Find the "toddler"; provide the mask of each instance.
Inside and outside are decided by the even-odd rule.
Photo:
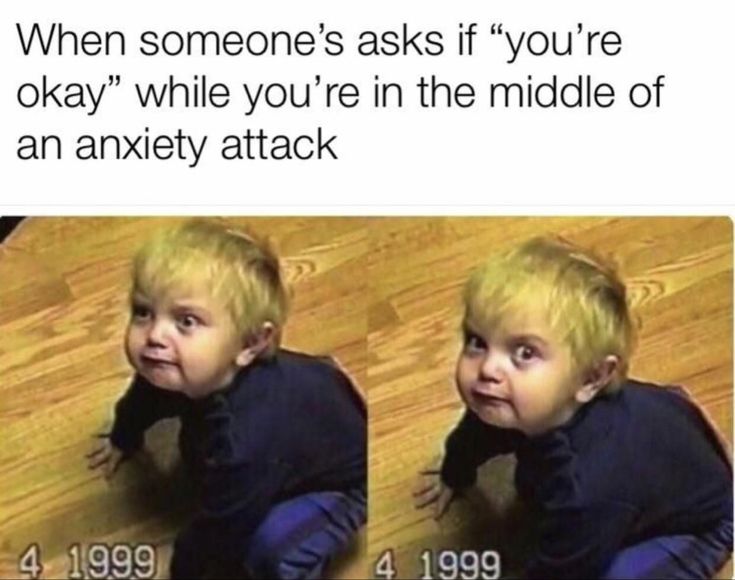
[[[516,453],[515,484],[520,496],[541,509],[539,544],[525,571],[529,578],[709,578],[725,563],[732,549],[733,482],[729,455],[712,426],[682,388],[653,385],[626,378],[633,345],[633,328],[626,300],[626,289],[611,266],[592,254],[558,239],[535,239],[490,260],[469,279],[464,290],[464,343],[456,367],[456,384],[467,411],[447,439],[443,464],[416,493],[418,507],[433,505],[436,517],[441,516],[457,492],[475,483],[477,466],[498,454]]]
[[[179,444],[183,461],[201,489],[201,507],[192,523],[177,536],[171,563],[171,578],[200,578],[225,569],[230,577],[245,574],[260,578],[318,578],[333,555],[346,546],[366,518],[366,409],[352,384],[332,361],[280,349],[278,340],[286,317],[287,299],[277,259],[262,242],[212,222],[193,221],[154,236],[136,255],[133,266],[130,319],[124,348],[135,373],[129,389],[115,407],[115,421],[108,439],[90,454],[90,466],[112,475],[122,459],[142,447],[145,430],[162,417],[181,417]]]

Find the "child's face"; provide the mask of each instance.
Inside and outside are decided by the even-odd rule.
[[[148,296],[139,291],[133,292],[131,316],[126,335],[126,351],[129,361],[139,374],[158,387],[168,390],[181,392],[193,398],[202,397],[229,384],[242,364],[243,341],[226,309],[215,300],[202,285],[193,285],[189,289],[169,292],[161,296]]]
[[[472,326],[471,321],[466,325],[464,345],[457,364],[456,377],[459,391],[465,403],[482,421],[498,427],[517,429],[529,435],[540,434],[567,421],[580,405],[574,396],[581,385],[569,347],[558,339],[544,317],[537,313],[526,313],[484,331]]]

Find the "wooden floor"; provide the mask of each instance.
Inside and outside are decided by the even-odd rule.
[[[130,372],[122,351],[122,339],[128,313],[129,260],[143,238],[172,219],[60,219],[38,218],[25,221],[0,247],[0,431],[2,443],[0,447],[0,578],[16,578],[18,557],[28,544],[39,543],[45,567],[44,577],[66,578],[70,562],[66,552],[72,543],[109,542],[152,542],[159,546],[163,555],[159,568],[163,576],[168,570],[169,542],[187,514],[177,489],[182,483],[170,469],[173,464],[173,424],[160,424],[153,434],[153,458],[144,456],[123,466],[110,485],[87,470],[84,458],[96,434],[109,422],[112,405],[125,388]],[[268,235],[284,260],[286,275],[294,293],[292,314],[284,336],[284,345],[312,353],[332,353],[361,386],[366,379],[366,225],[362,219],[240,218],[228,220]],[[357,545],[335,568],[335,577],[365,577],[366,533]]]
[[[509,460],[484,469],[479,492],[455,504],[440,525],[412,507],[411,491],[417,471],[441,451],[442,441],[462,411],[451,380],[459,345],[460,289],[469,272],[492,251],[549,231],[610,254],[619,262],[641,321],[640,345],[632,365],[632,375],[659,382],[686,384],[732,442],[732,223],[726,218],[227,218],[231,222],[268,234],[283,259],[295,300],[284,340],[286,346],[314,353],[333,353],[368,394],[370,417],[370,519],[367,533],[335,568],[334,577],[360,578],[384,550],[393,549],[400,578],[417,577],[423,548],[499,548],[515,518],[512,487],[508,480]],[[163,423],[154,430],[150,453],[126,465],[110,485],[87,471],[83,457],[96,433],[109,422],[111,406],[124,389],[130,374],[121,347],[127,312],[128,261],[144,235],[173,220],[162,218],[36,218],[25,221],[0,247],[0,437],[0,578],[15,578],[18,555],[35,541],[42,549],[46,578],[67,577],[69,545],[76,542],[153,542],[162,549],[161,577],[165,576],[169,542],[186,515],[186,501],[173,467],[172,424]]]
[[[371,293],[368,348],[368,385],[370,408],[370,492],[369,552],[373,563],[384,551],[392,548],[399,577],[418,577],[422,549],[488,549],[507,550],[509,540],[521,532],[523,515],[515,513],[514,493],[509,480],[512,461],[504,459],[482,471],[480,491],[455,504],[439,524],[427,512],[413,510],[411,494],[417,472],[440,453],[445,436],[460,416],[461,406],[452,381],[454,363],[459,350],[460,290],[470,271],[492,251],[505,248],[531,236],[552,232],[615,257],[629,286],[636,313],[641,318],[640,346],[632,362],[632,375],[658,382],[686,384],[732,441],[732,225],[729,219],[590,219],[586,218],[498,219],[392,219],[373,224],[370,231]],[[730,578],[731,568],[722,576]]]

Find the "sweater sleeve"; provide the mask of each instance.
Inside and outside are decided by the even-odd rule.
[[[454,430],[448,436],[445,447],[445,454],[441,470],[441,479],[449,487],[455,489],[462,489],[475,484],[477,468],[484,462],[497,455],[514,451],[524,435],[515,430],[497,428],[483,423],[475,414],[468,410]]]
[[[600,577],[621,547],[625,536],[635,520],[638,512],[633,506],[620,502],[606,501],[590,507],[564,506],[547,510],[540,527],[540,537],[538,550],[526,567],[526,578],[553,578],[564,579]]]
[[[161,419],[178,415],[182,412],[185,401],[185,396],[178,393],[164,390],[156,387],[138,375],[136,375],[127,391],[115,406],[115,418],[110,435],[110,439],[113,445],[127,453],[135,452],[143,445],[145,431],[156,422]]]

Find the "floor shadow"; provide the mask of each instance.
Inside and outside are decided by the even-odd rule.
[[[133,484],[125,487],[125,499],[141,518],[154,517],[161,518],[164,524],[178,530],[193,516],[197,507],[199,491],[196,481],[190,476],[180,458],[178,444],[179,420],[163,420],[147,431],[145,448],[135,455],[126,467],[131,473],[130,478]]]
[[[487,550],[492,550],[498,553],[501,562],[502,578],[522,577],[522,572],[537,543],[539,515],[518,497],[513,484],[516,462],[513,456],[505,456],[494,459],[479,469],[477,486],[470,489],[458,500],[453,508],[454,516],[461,521],[461,528],[454,538],[459,544],[451,547],[461,550],[470,550],[480,553]]]

